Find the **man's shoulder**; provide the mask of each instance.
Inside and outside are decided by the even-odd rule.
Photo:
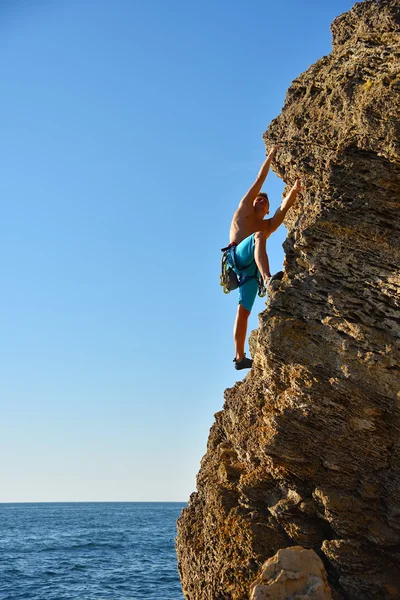
[[[247,220],[253,217],[253,211],[251,208],[244,206],[239,206],[235,212],[233,216],[232,221],[238,221],[246,219]]]

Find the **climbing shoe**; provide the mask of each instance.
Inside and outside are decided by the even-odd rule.
[[[233,359],[234,365],[236,370],[248,369],[252,367],[253,361],[254,360],[247,358],[245,354],[244,356],[241,360]]]

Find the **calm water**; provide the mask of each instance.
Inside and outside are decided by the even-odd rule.
[[[174,543],[176,532],[176,522],[184,503],[58,503],[54,504],[0,504],[0,600],[90,600],[94,599],[133,600],[183,600],[178,574]]]

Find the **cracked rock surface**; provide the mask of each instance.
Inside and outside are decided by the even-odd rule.
[[[299,545],[281,550],[273,557],[264,563],[259,578],[253,583],[250,600],[332,600],[331,594],[327,580],[325,570],[321,560],[313,550],[306,550]]]
[[[225,392],[224,409],[216,414],[197,480],[197,488],[178,522],[177,552],[184,595],[187,600],[246,600],[264,562],[286,547],[299,546],[314,550],[323,561],[334,600],[379,600],[400,598],[400,435],[399,361],[400,331],[399,295],[400,233],[400,0],[366,0],[332,22],[333,50],[292,82],[282,112],[263,135],[267,146],[282,143],[273,168],[289,187],[300,176],[305,189],[285,220],[288,231],[284,279],[272,284],[266,308],[259,316],[259,327],[249,339],[255,366],[244,380]]]

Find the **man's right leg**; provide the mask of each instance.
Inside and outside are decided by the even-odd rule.
[[[239,287],[239,303],[234,328],[234,334],[235,354],[234,365],[237,370],[251,368],[252,366],[252,360],[246,357],[244,350],[247,332],[248,320],[258,289],[258,280],[254,277],[252,277]],[[253,262],[253,274],[255,266]]]
[[[252,368],[252,360],[246,357],[244,350],[246,338],[248,322],[248,318],[252,309],[259,287],[257,276],[258,270],[254,261],[255,243],[255,234],[253,234],[240,243],[236,248],[235,253],[237,272],[241,280],[246,279],[246,281],[239,286],[239,304],[236,317],[233,334],[235,347],[235,357],[234,361],[236,369]]]
[[[246,337],[248,319],[250,312],[239,303],[234,328],[234,339],[236,356],[233,362],[236,370],[248,369],[252,367],[253,361],[245,355],[244,349]]]
[[[246,338],[248,319],[250,312],[240,304],[238,306],[237,314],[234,326],[234,330],[233,334],[235,347],[235,360],[240,361],[244,358],[245,354],[244,350]]]

